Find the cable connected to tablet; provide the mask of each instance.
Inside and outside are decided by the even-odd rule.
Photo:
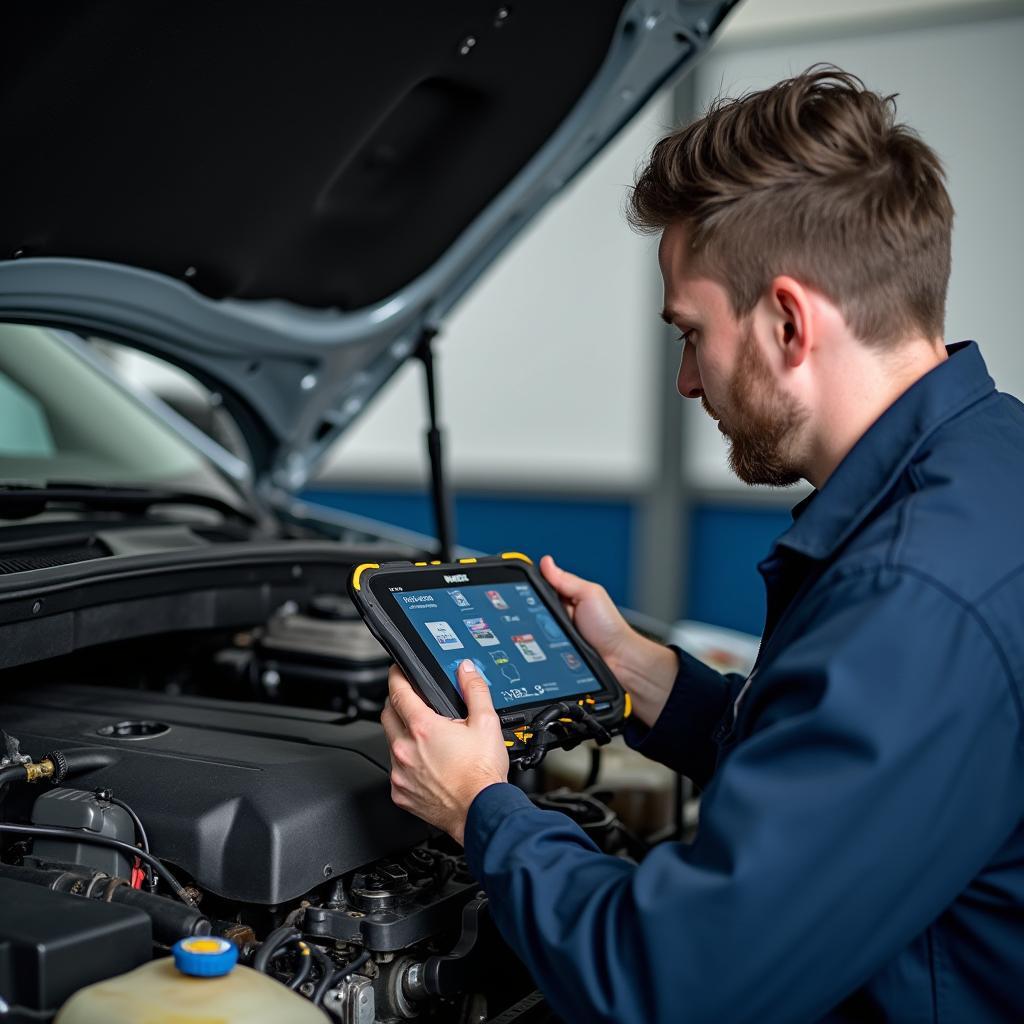
[[[560,748],[571,749],[587,739],[594,739],[600,746],[609,743],[612,737],[608,730],[581,703],[571,704],[563,701],[552,705],[535,718],[530,727],[532,735],[529,742],[531,749],[518,759],[519,768],[525,769],[537,767],[543,760],[551,744],[544,741],[558,739]],[[558,732],[568,733],[568,742],[558,736]]]

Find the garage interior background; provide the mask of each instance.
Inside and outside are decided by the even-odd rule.
[[[731,95],[777,81],[818,61],[830,61],[861,76],[870,87],[898,94],[898,116],[918,129],[944,160],[957,213],[946,339],[976,338],[1000,389],[1024,396],[1024,361],[1019,312],[1024,205],[1019,175],[1024,162],[1024,61],[1024,3],[975,0],[861,0],[746,0],[708,57],[679,88],[654,98],[646,112],[517,242],[451,317],[436,347],[449,476],[455,489],[459,543],[486,551],[513,548],[538,556],[550,551],[567,567],[604,583],[617,601],[666,620],[687,617],[759,634],[763,616],[762,588],[754,567],[789,521],[789,509],[805,491],[749,489],[728,474],[723,440],[697,404],[680,399],[673,390],[679,346],[659,319],[661,288],[656,259],[657,239],[633,236],[622,217],[625,189],[649,146],[675,123],[689,119],[721,90]],[[427,413],[419,367],[410,360],[333,452],[307,498],[429,533],[433,531],[423,439]]]

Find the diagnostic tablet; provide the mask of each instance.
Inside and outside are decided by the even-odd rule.
[[[589,733],[597,738],[617,730],[627,710],[626,694],[602,660],[578,633],[553,592],[525,554],[507,553],[493,558],[465,559],[455,563],[406,563],[365,564],[355,568],[350,578],[349,593],[368,626],[401,667],[427,703],[441,714],[458,719],[467,715],[455,675],[460,663],[469,658],[487,683],[513,758],[529,748],[571,745]],[[543,735],[535,735],[533,723],[541,723]]]

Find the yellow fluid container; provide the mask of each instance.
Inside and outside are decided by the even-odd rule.
[[[130,972],[81,989],[66,1002],[56,1017],[55,1024],[236,1024],[325,1024],[330,1018],[307,1000],[276,980],[245,966],[237,965],[220,977],[197,977],[180,973],[171,957],[148,962]]]

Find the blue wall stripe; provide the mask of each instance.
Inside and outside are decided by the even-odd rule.
[[[521,498],[504,494],[468,492],[456,496],[456,515],[459,543],[483,551],[520,550],[535,558],[551,552],[564,567],[603,584],[617,603],[629,605],[631,599],[633,536],[637,520],[635,505],[630,499],[553,496]],[[772,508],[744,507],[721,504],[698,504],[692,512],[687,581],[687,617],[759,635],[764,619],[763,585],[755,567],[791,521],[788,511]],[[428,534],[434,533],[433,515],[428,497],[421,493],[392,490],[352,490],[318,489],[305,492],[304,498]]]
[[[519,550],[536,559],[551,552],[563,567],[603,584],[617,603],[628,604],[632,545],[633,511],[631,500],[564,496],[519,498],[503,494],[459,493],[456,497],[457,538],[460,544],[490,553],[506,550]],[[309,490],[302,497],[431,535],[435,528],[430,501],[425,494],[395,491]]]
[[[763,582],[755,567],[768,553],[774,540],[791,525],[790,512],[776,508],[717,505],[697,505],[693,512],[690,537],[688,618],[699,620],[760,635],[764,624],[765,606]]]

